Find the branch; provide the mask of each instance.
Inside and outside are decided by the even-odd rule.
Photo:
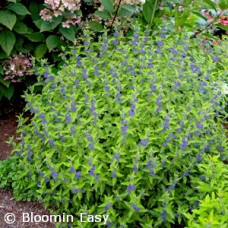
[[[195,32],[190,38],[190,39],[195,38],[196,38],[197,35],[201,33],[206,29],[212,25],[213,25],[213,24],[216,20],[216,19],[220,17],[223,12],[222,10],[212,21],[203,28]]]
[[[123,0],[119,0],[117,7],[117,11],[116,9],[115,14],[110,26],[111,28],[116,18],[120,5],[122,1]]]

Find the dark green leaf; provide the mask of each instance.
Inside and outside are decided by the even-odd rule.
[[[213,8],[216,12],[217,11],[216,7],[216,3],[210,0],[204,0],[205,4],[206,2],[211,8],[212,6],[212,10]]]
[[[42,20],[42,22],[40,28],[40,32],[48,31],[52,31],[52,23],[51,22]]]
[[[0,91],[3,95],[4,96],[5,96],[9,101],[12,96],[14,92],[14,86],[12,85],[11,84],[8,88],[0,84]]]
[[[27,33],[28,29],[26,25],[27,24],[22,23],[24,22],[18,21],[15,26],[14,28],[14,32],[15,31],[19,34],[23,34]]]
[[[4,76],[0,75],[0,83],[4,85],[5,87],[9,88],[10,82],[9,80],[4,80]]]
[[[19,3],[11,3],[7,6],[7,10],[8,9],[14,12],[18,15],[23,15],[21,16],[26,15],[31,13],[28,11],[28,10],[23,4]]]
[[[45,38],[44,34],[36,32],[36,33],[27,34],[23,35],[31,41],[34,42],[40,42],[45,40]]]
[[[16,38],[13,32],[7,30],[4,30],[0,31],[0,45],[4,51],[7,55],[8,56],[9,56],[13,48],[16,41]]]
[[[0,24],[2,24],[7,27],[8,27],[11,31],[16,23],[16,15],[13,13],[7,10],[3,11],[1,11],[0,14]]]
[[[125,17],[127,17],[133,14],[136,8],[135,7],[135,6],[128,4],[124,4],[126,5],[122,5],[118,11],[118,16]]]
[[[43,5],[44,4],[37,4],[35,1],[31,1],[30,5],[29,6],[29,11],[31,12],[31,16],[33,20],[34,21],[40,19],[39,12],[40,14],[40,11],[44,8]]]
[[[28,48],[23,47],[24,41],[20,36],[18,39],[16,39],[15,47],[17,51],[24,53],[27,53],[32,50],[30,49],[26,49]]]
[[[114,8],[113,4],[111,0],[101,0],[101,4],[104,6],[105,10],[106,10],[110,13],[113,13],[115,9]]]
[[[52,29],[55,29],[62,21],[62,16],[57,16],[59,17],[55,17],[54,20],[51,25],[52,25]]]
[[[106,20],[107,18],[107,20],[111,19],[111,14],[109,12],[105,11],[96,11],[95,14],[96,15],[100,17],[101,17],[101,18]]]
[[[60,31],[63,36],[67,39],[73,42],[75,41],[75,32],[73,28],[72,27],[68,28],[66,28],[60,27]]]
[[[35,57],[38,59],[43,58],[47,51],[47,46],[45,44],[41,44],[37,46],[34,52]]]
[[[46,40],[46,44],[49,51],[50,52],[51,51],[58,46],[60,40],[59,39],[56,35],[49,35],[47,39]]]
[[[147,0],[145,4],[143,6],[143,15],[145,20],[148,24],[152,25],[152,24],[154,17],[155,11],[157,7],[157,0]]]

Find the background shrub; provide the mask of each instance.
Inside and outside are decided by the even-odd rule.
[[[71,58],[63,57],[65,64],[58,72],[47,65],[37,69],[39,73],[39,82],[30,88],[25,97],[27,102],[26,111],[30,110],[33,115],[31,122],[27,124],[27,119],[20,117],[19,122],[20,143],[15,146],[14,153],[19,158],[17,177],[18,182],[31,181],[23,191],[29,191],[30,185],[37,188],[37,193],[47,207],[55,206],[55,214],[65,213],[72,214],[77,218],[79,212],[87,212],[91,214],[110,214],[107,226],[120,227],[136,226],[149,227],[169,226],[173,223],[187,223],[191,210],[199,208],[199,201],[204,199],[208,192],[201,187],[205,179],[205,170],[200,167],[207,164],[210,155],[218,156],[222,160],[227,159],[227,144],[225,132],[218,115],[227,115],[224,110],[226,99],[220,89],[219,81],[228,75],[222,61],[219,68],[214,55],[199,49],[197,41],[181,37],[170,38],[163,34],[152,41],[148,30],[142,35],[137,26],[131,40],[127,42],[121,33],[115,32],[113,37],[108,39],[107,32],[103,34],[102,39],[97,43],[93,43],[90,34],[85,33],[82,39],[82,44],[63,54]],[[42,94],[36,94],[34,89],[38,85],[43,85]],[[223,58],[223,52],[218,52],[217,58]],[[74,225],[81,226],[80,221],[76,219]]]

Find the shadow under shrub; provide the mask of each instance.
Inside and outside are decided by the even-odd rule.
[[[20,142],[14,147],[14,153],[19,159],[18,165],[22,171],[17,173],[17,181],[22,182],[28,177],[32,185],[36,184],[37,192],[47,207],[55,206],[57,214],[65,213],[75,215],[73,227],[96,227],[104,223],[81,223],[78,217],[80,213],[97,214],[109,214],[107,225],[114,227],[169,227],[176,223],[187,223],[188,219],[185,215],[199,206],[199,200],[204,199],[210,189],[199,188],[203,182],[210,184],[210,177],[199,167],[207,163],[209,156],[218,156],[220,160],[226,159],[228,149],[225,132],[219,118],[217,122],[213,121],[220,113],[224,115],[225,98],[220,89],[220,82],[226,75],[225,67],[218,70],[212,56],[198,49],[197,40],[189,41],[181,37],[170,39],[163,34],[154,41],[148,36],[148,32],[141,34],[136,26],[132,40],[126,43],[124,37],[116,32],[113,37],[108,39],[105,33],[99,43],[91,43],[89,34],[84,36],[83,45],[73,48],[70,58],[65,60],[65,65],[56,73],[49,67],[39,69],[39,84],[43,84],[42,95],[32,92],[36,85],[32,86],[25,96],[27,103],[26,110],[34,114],[30,124],[26,125],[26,119],[20,117],[19,124]]]

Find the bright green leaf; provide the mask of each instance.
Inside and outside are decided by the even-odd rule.
[[[0,31],[0,45],[4,51],[7,55],[8,57],[13,49],[14,45],[16,41],[16,38],[13,32],[6,30],[2,30],[4,31]]]
[[[28,10],[23,4],[19,3],[11,3],[7,6],[7,10],[8,9],[14,12],[18,15],[22,15],[23,16],[31,13],[28,11]]]
[[[219,2],[219,6],[221,9],[222,10],[227,10],[228,8],[228,0],[220,0]]]
[[[8,27],[11,31],[16,23],[16,15],[7,10],[3,11],[1,11],[0,14],[0,24],[2,24],[7,27]]]

